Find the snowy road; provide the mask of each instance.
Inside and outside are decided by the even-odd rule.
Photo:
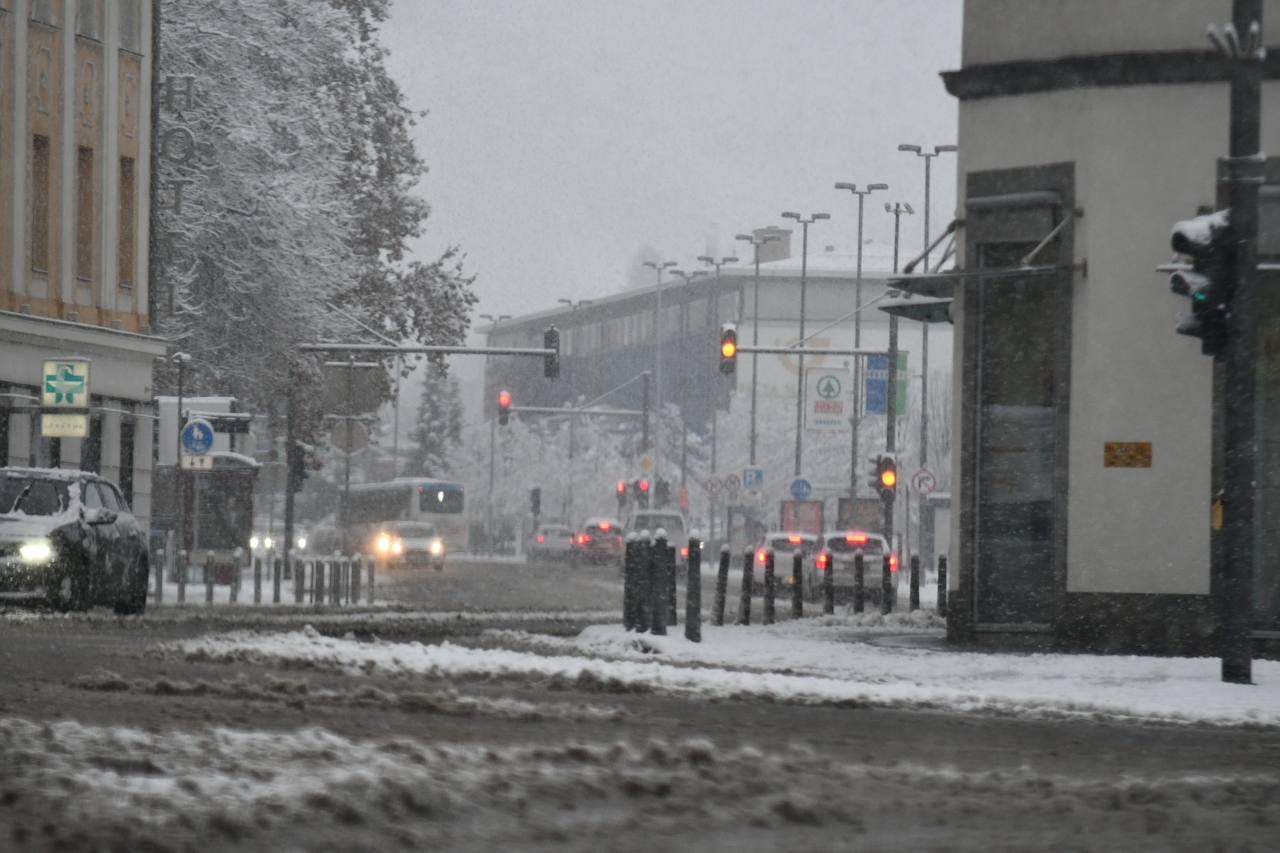
[[[638,644],[610,627],[582,629],[609,621],[620,588],[609,572],[479,562],[384,587],[403,604],[346,612],[215,607],[160,608],[141,619],[119,619],[105,612],[67,618],[22,611],[0,613],[0,849],[280,850],[431,849],[464,850],[922,850],[1270,849],[1280,820],[1280,732],[1265,712],[1228,725],[1215,682],[1204,682],[1208,717],[1134,720],[1108,710],[1077,716],[1022,713],[1017,705],[978,707],[965,714],[870,702],[879,686],[946,691],[967,680],[988,699],[1026,661],[934,651],[898,653],[895,639],[936,637],[930,622],[811,619],[770,629],[727,629],[691,650],[677,636]],[[1076,668],[1045,660],[1046,684],[1148,671],[1123,701],[1134,706],[1145,685],[1194,684],[1198,664],[1111,659],[1106,673],[1081,656]],[[858,693],[817,702],[783,688],[821,681],[823,689]],[[902,668],[912,660],[937,661],[916,673]],[[718,679],[738,688],[704,690]]]

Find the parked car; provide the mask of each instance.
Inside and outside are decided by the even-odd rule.
[[[526,558],[528,563],[570,561],[574,553],[576,534],[569,526],[561,524],[545,524],[536,529],[526,549]]]
[[[617,519],[609,517],[593,517],[586,520],[574,539],[573,560],[574,564],[585,563],[597,564],[616,563],[621,565],[624,548],[624,529]]]
[[[891,573],[897,574],[897,554],[891,553],[887,541],[882,535],[858,530],[834,530],[823,533],[823,547],[832,563],[833,584],[837,599],[852,599],[854,584],[854,557],[860,550],[864,557],[864,588],[867,602],[876,604],[880,603],[883,586],[882,579],[884,555],[889,554]],[[815,558],[807,562],[809,574],[806,578],[810,597],[815,600],[821,595],[822,568]]]
[[[799,531],[771,531],[766,533],[763,539],[755,548],[757,569],[762,571],[766,561],[766,551],[772,549],[775,555],[775,577],[778,584],[789,587],[793,582],[792,578],[794,554],[798,552],[802,555],[802,565],[811,566],[814,558],[820,548],[819,537],[813,534]]]
[[[43,599],[60,610],[84,610],[95,604],[111,605],[120,613],[139,614],[145,610],[149,573],[148,538],[115,485],[93,473],[62,469],[0,468],[0,599]]]

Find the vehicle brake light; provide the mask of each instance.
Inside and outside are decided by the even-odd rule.
[[[791,544],[798,544],[802,542],[802,537],[798,535],[788,535],[788,542]]]
[[[890,554],[890,566],[891,572],[896,572],[898,569],[898,558],[896,554]]]
[[[867,536],[863,533],[850,533],[845,536],[846,543],[858,545],[865,545],[867,541]]]
[[[542,533],[535,536],[537,543],[542,544],[545,542],[545,537]]]
[[[599,528],[603,531],[609,531],[611,528],[611,523],[607,521],[603,521],[599,523]]]
[[[825,552],[820,552],[816,560],[817,568],[825,570],[828,567],[830,560],[829,554]]]
[[[762,563],[766,563],[766,553],[765,549],[759,549],[757,552],[757,558],[758,562]]]
[[[689,555],[689,550],[687,546],[681,547],[681,556],[687,558]]]
[[[583,545],[590,541],[590,537],[584,533],[580,533],[577,538],[578,544]]]

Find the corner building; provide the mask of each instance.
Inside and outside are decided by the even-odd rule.
[[[1225,204],[1217,160],[1228,152],[1229,97],[1226,71],[1205,37],[1206,26],[1231,20],[1231,0],[1072,0],[1054,3],[965,0],[962,68],[942,74],[948,91],[959,99],[958,216],[964,223],[957,271],[906,283],[915,292],[954,297],[955,430],[961,447],[952,460],[959,521],[952,530],[949,635],[959,641],[1142,652],[1216,653],[1211,566],[1214,497],[1221,484],[1212,421],[1216,371],[1197,340],[1174,333],[1178,312],[1190,310],[1155,267],[1169,261],[1172,223]],[[1260,281],[1260,466],[1253,618],[1258,649],[1274,655],[1280,640],[1280,275],[1272,268]],[[1270,46],[1263,90],[1262,150],[1280,152],[1280,1],[1264,3],[1264,43]],[[1262,193],[1261,264],[1280,262],[1280,158],[1272,157]]]
[[[119,484],[144,525],[149,517],[154,415],[151,382],[153,359],[166,353],[163,343],[149,335],[147,260],[150,169],[151,3],[140,0],[0,0],[0,465],[40,465],[97,471]],[[39,398],[43,360],[73,356],[90,359],[89,437],[82,439],[40,437]]]

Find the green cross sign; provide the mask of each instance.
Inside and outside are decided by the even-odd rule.
[[[65,361],[51,361],[44,364],[44,395],[46,404],[65,406],[87,405],[88,385],[87,362]]]
[[[828,375],[819,379],[816,388],[818,395],[824,399],[835,399],[840,395],[842,388],[840,381],[834,376]]]

